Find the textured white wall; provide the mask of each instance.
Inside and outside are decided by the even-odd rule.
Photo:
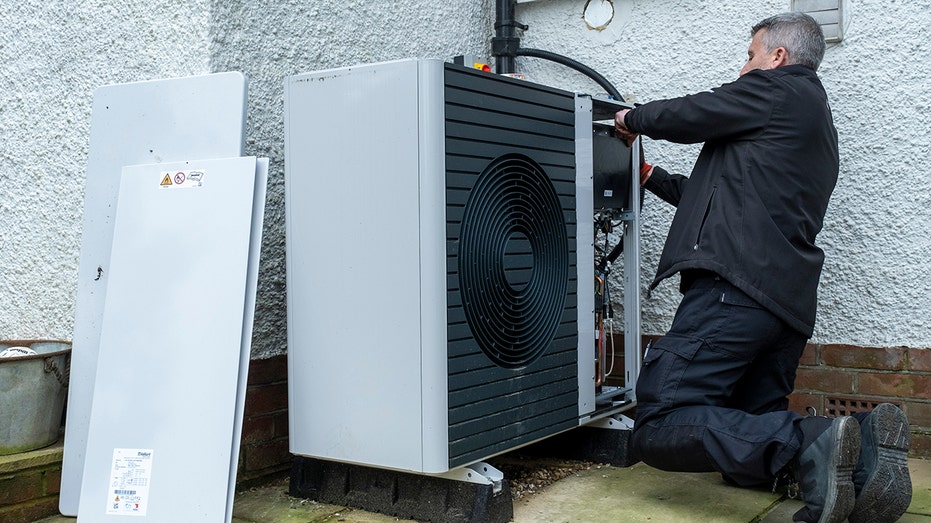
[[[242,70],[250,80],[246,154],[269,157],[271,161],[253,348],[254,357],[280,354],[286,347],[284,180],[283,86],[285,77],[299,73],[335,67],[413,57],[424,58],[447,58],[461,53],[487,54],[494,10],[493,1],[457,0],[431,2],[420,0],[401,0],[390,2],[372,2],[367,0],[291,2],[214,2],[211,29],[211,66],[213,70]],[[359,311],[347,311],[346,321],[357,322],[363,329],[366,316],[380,314],[361,303]],[[345,116],[358,121],[360,134],[366,132],[366,107],[359,107],[357,113]],[[367,251],[365,245],[360,245],[360,256],[386,257],[389,253]],[[346,208],[346,216],[333,216],[336,222],[353,212]]]
[[[487,56],[494,14],[494,1],[456,0],[434,2],[403,0],[391,2],[345,1],[220,1],[172,2],[163,0],[113,3],[103,1],[43,2],[29,0],[0,9],[0,98],[0,260],[0,339],[45,337],[71,340],[92,91],[99,85],[234,70],[243,71],[250,80],[246,154],[270,157],[271,163],[253,350],[255,357],[271,356],[286,350],[283,163],[283,84],[285,76],[319,69],[411,57],[446,58],[461,52]],[[361,311],[355,321],[347,310],[347,321],[365,322],[365,316],[379,311]],[[364,133],[365,108],[353,115]]]
[[[254,346],[256,358],[280,353],[286,349],[283,178],[283,80],[287,75],[324,68],[410,57],[448,57],[462,52],[488,56],[494,13],[494,0],[368,2],[364,1],[130,1],[114,4],[100,0],[50,1],[28,0],[0,8],[0,225],[0,338],[39,337],[71,339],[92,90],[106,84],[240,69],[251,79],[246,153],[272,159]],[[926,60],[931,12],[916,2],[849,1],[845,42],[830,47],[820,72],[833,104],[842,147],[842,172],[820,241],[827,253],[816,341],[868,345],[931,346],[931,242],[928,238],[931,176],[925,173],[931,136],[924,120],[931,66]],[[614,0],[615,18],[603,32],[589,30],[582,18],[583,0],[539,0],[517,6],[518,20],[530,25],[522,44],[568,55],[602,72],[631,100],[644,101],[689,93],[733,80],[744,60],[750,25],[767,15],[788,9],[789,0],[754,2],[693,2],[666,0]],[[644,277],[650,280],[673,211],[648,195],[644,217]],[[594,82],[562,66],[535,59],[520,59],[517,64],[533,81],[590,93],[600,92]],[[647,333],[664,333],[679,298],[672,283],[665,283],[643,307]],[[648,158],[680,172],[689,170],[699,148],[651,142],[646,145]],[[359,311],[359,323],[379,311]],[[356,117],[364,133],[365,108]]]
[[[819,241],[827,256],[820,289],[820,305],[814,341],[879,346],[931,347],[931,173],[931,130],[927,121],[931,64],[922,58],[931,54],[928,29],[931,24],[931,11],[924,2],[853,0],[845,3],[846,25],[844,42],[830,45],[819,72],[830,98],[840,139],[841,171]],[[614,0],[615,18],[603,32],[588,30],[583,19],[583,0],[539,0],[518,5],[518,20],[531,26],[522,38],[522,46],[546,49],[568,55],[603,73],[628,100],[642,102],[700,91],[735,79],[746,55],[750,26],[767,16],[789,10],[789,0],[752,2],[692,2],[668,0]],[[651,282],[674,209],[648,193],[643,216],[643,274],[645,285]],[[586,77],[555,64],[531,58],[519,60],[519,67],[531,80],[595,94],[601,90]],[[679,299],[677,277],[663,283],[644,305],[645,334],[663,334],[668,327]],[[700,147],[645,141],[647,159],[681,173],[688,173]]]
[[[209,62],[207,39],[208,11],[206,2],[158,0],[113,2],[106,0],[26,0],[2,2],[0,10],[0,119],[0,338],[40,338],[71,339],[82,221],[84,183],[89,134],[92,91],[99,85],[208,72]]]

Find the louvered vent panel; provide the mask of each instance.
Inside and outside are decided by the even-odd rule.
[[[576,425],[578,416],[577,339],[574,97],[569,93],[447,65],[445,75],[447,222],[449,451],[451,468],[539,439]]]

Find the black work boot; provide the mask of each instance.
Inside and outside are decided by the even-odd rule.
[[[861,453],[853,475],[853,480],[856,492],[856,501],[853,511],[849,517],[850,523],[890,523],[896,521],[905,512],[911,501],[912,489],[907,461],[910,438],[908,421],[904,413],[896,406],[888,403],[879,404],[871,413],[861,419]]]
[[[813,523],[842,523],[854,509],[855,491],[852,479],[852,474],[860,453],[860,428],[856,419],[846,416],[833,419],[815,416],[802,419],[799,423],[803,438],[799,453],[795,459],[795,473],[802,499],[807,505],[793,515],[793,521]]]

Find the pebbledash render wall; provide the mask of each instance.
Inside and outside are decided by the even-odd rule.
[[[446,58],[462,53],[489,57],[495,10],[494,0],[303,1],[211,0],[173,1],[26,0],[0,10],[0,132],[0,338],[71,339],[76,281],[89,275],[77,274],[92,90],[106,84],[238,70],[250,78],[245,153],[272,159],[267,204],[241,474],[248,479],[287,466],[284,201],[283,81],[286,76],[312,70],[412,57]],[[820,73],[830,98],[841,142],[841,174],[819,241],[826,255],[817,328],[799,374],[795,408],[812,403],[825,410],[838,400],[894,400],[907,408],[918,435],[931,430],[931,349],[931,174],[931,133],[927,127],[929,64],[931,12],[919,2],[876,0],[845,0],[844,41],[829,45]],[[528,25],[522,44],[568,55],[596,69],[614,83],[629,101],[642,102],[704,90],[735,79],[746,56],[750,25],[769,15],[789,9],[790,0],[691,2],[672,0],[536,0],[517,4],[517,20]],[[643,285],[652,277],[672,214],[672,208],[647,194],[643,217]],[[553,63],[523,57],[516,62],[530,81],[597,95],[601,90],[586,77]],[[668,281],[643,303],[644,334],[655,337],[666,331],[678,300],[675,281]],[[700,147],[645,141],[648,160],[687,174]],[[596,30],[582,16],[586,4],[614,16]],[[365,110],[352,117],[365,133]],[[363,329],[367,316],[379,311],[366,311],[355,319]]]
[[[927,30],[931,13],[923,3],[880,0],[844,0],[844,41],[829,45],[819,72],[829,97],[840,141],[841,171],[818,242],[825,251],[826,259],[819,293],[820,303],[813,342],[863,346],[929,348],[931,344],[931,240],[931,135],[925,116],[931,104],[927,86],[931,73],[931,65],[915,58],[931,51]],[[745,60],[752,25],[769,15],[789,10],[790,0],[695,2],[656,0],[615,0],[615,18],[601,31],[589,29],[581,15],[585,1],[539,0],[518,5],[518,19],[529,26],[521,43],[526,46],[557,51],[581,61],[605,75],[629,101],[644,102],[698,92],[735,80]],[[646,284],[652,279],[673,212],[671,207],[648,193],[643,206],[643,276]],[[663,333],[670,324],[679,298],[676,277],[662,284],[642,306],[646,333]],[[590,92],[597,89],[586,77],[555,64],[530,58],[517,61],[530,80]],[[688,174],[701,146],[670,144],[645,139],[645,158],[672,171]]]
[[[85,176],[93,90],[101,85],[238,70],[250,79],[245,154],[269,157],[271,162],[252,356],[263,359],[286,352],[284,229],[284,178],[283,81],[289,75],[326,68],[414,57],[445,57],[463,53],[487,55],[494,14],[494,1],[456,0],[437,2],[402,0],[392,2],[344,1],[185,1],[26,0],[0,10],[0,140],[0,339],[49,338],[71,340],[77,279],[97,275],[78,274]],[[364,133],[364,108],[355,117]]]
[[[125,2],[118,7],[102,0],[43,2],[28,0],[0,14],[0,87],[0,337],[71,339],[77,273],[92,91],[99,85],[231,70],[243,71],[250,79],[246,153],[272,159],[253,352],[256,359],[286,353],[283,176],[283,79],[289,75],[318,69],[411,57],[445,58],[460,53],[489,56],[494,14],[494,0],[366,2],[282,1]],[[931,12],[915,2],[845,1],[845,39],[829,46],[820,73],[831,100],[841,143],[841,173],[819,242],[827,253],[814,342],[884,347],[931,348],[931,216],[930,135],[924,117],[931,103],[926,91],[931,64],[917,58],[931,49],[925,29],[931,21]],[[574,0],[536,0],[517,3],[517,19],[530,27],[523,35],[524,46],[557,51],[590,65],[612,81],[628,100],[641,102],[699,91],[733,80],[745,58],[750,26],[765,16],[789,9],[789,0],[753,2],[683,2],[668,0],[613,0],[614,18],[600,31],[589,28],[582,16],[585,2]],[[643,215],[643,273],[645,284],[652,278],[673,209],[648,194]],[[518,58],[518,67],[532,81],[598,95],[601,89],[585,77],[560,65],[532,58]],[[645,333],[662,333],[667,328],[679,297],[671,280],[644,302]],[[647,159],[687,174],[699,148],[646,140]],[[364,108],[355,116],[364,127]]]

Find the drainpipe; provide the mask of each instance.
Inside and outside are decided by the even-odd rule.
[[[515,60],[520,44],[520,39],[515,29],[527,30],[527,26],[518,23],[515,19],[515,8],[516,0],[496,0],[495,37],[492,38],[492,52],[495,58],[496,74],[507,74],[516,72]]]

